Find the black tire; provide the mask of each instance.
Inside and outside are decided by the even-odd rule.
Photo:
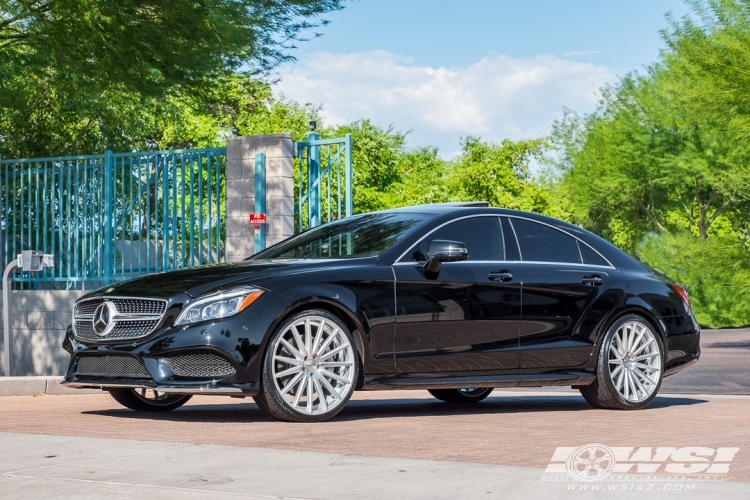
[[[295,422],[320,422],[332,418],[342,410],[350,398],[359,376],[360,362],[353,338],[348,329],[340,319],[327,311],[316,309],[308,309],[295,314],[280,324],[271,337],[265,352],[262,370],[262,380],[260,392],[254,399],[260,408],[270,416],[279,420]],[[351,365],[341,369],[331,368],[336,374],[344,374],[352,380],[345,386],[335,386],[337,398],[326,403],[325,407],[332,405],[332,409],[321,409],[322,405],[320,393],[315,392],[315,398],[309,398],[317,403],[316,413],[306,413],[298,410],[282,395],[276,380],[284,381],[284,377],[274,377],[274,371],[277,367],[273,354],[281,348],[280,340],[292,325],[308,318],[317,322],[324,318],[331,337],[336,335],[336,331],[331,332],[331,325],[335,325],[348,342],[349,347],[344,349]],[[313,379],[320,376],[317,371],[308,375],[306,367],[300,370],[302,380],[286,394],[290,396],[300,390],[307,377]],[[327,389],[322,389],[323,399],[327,402],[332,393],[325,394]],[[312,338],[319,332],[320,326],[311,324],[317,329],[311,333]],[[291,384],[296,374],[286,379],[285,383]],[[338,336],[339,346],[345,345],[341,337]],[[335,339],[331,346],[335,345]],[[321,345],[325,343],[321,340]]]
[[[153,399],[147,398],[140,394],[134,389],[112,389],[108,392],[117,402],[126,407],[135,411],[158,412],[164,412],[173,410],[182,406],[192,397],[191,395],[169,394],[163,395],[163,399]]]
[[[438,389],[428,390],[429,393],[436,398],[442,401],[450,403],[477,403],[485,399],[493,390],[493,388],[466,388],[464,389]]]
[[[628,314],[617,319],[609,328],[602,342],[598,355],[595,381],[590,385],[578,387],[584,399],[594,407],[602,409],[635,410],[644,408],[650,404],[656,396],[660,388],[663,379],[664,351],[662,340],[658,331],[649,320],[638,314]],[[655,345],[658,351],[659,365],[658,379],[654,385],[649,396],[639,401],[632,401],[627,399],[618,391],[610,371],[610,344],[620,328],[624,325],[633,322],[641,324],[648,328],[652,333]]]

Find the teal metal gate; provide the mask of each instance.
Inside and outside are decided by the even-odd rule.
[[[353,210],[352,187],[352,137],[349,133],[344,138],[328,139],[321,139],[318,133],[310,132],[306,141],[297,143],[298,172],[295,179],[298,186],[297,201],[295,209],[297,220],[297,230],[300,232],[318,225],[352,215]]]
[[[113,153],[108,151],[101,155],[0,161],[0,224],[3,267],[24,249],[40,249],[57,255],[57,266],[34,277],[18,275],[14,281],[22,287],[32,286],[53,289],[90,289],[151,272],[219,262],[224,254],[225,226],[222,210],[225,198],[225,148],[132,153]]]

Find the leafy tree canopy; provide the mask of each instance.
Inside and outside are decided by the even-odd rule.
[[[571,202],[575,216],[583,225],[640,256],[645,261],[687,283],[696,299],[698,319],[710,325],[738,325],[750,323],[750,311],[743,302],[729,308],[730,299],[746,286],[746,276],[738,270],[748,262],[750,199],[750,34],[750,0],[691,0],[692,15],[681,19],[668,18],[668,26],[662,34],[667,46],[658,61],[641,74],[631,74],[603,90],[603,98],[594,114],[583,116],[568,112],[554,127],[553,142],[558,148],[556,163],[560,175],[559,192]]]
[[[286,50],[316,27],[326,23],[319,15],[342,7],[344,0],[150,0],[0,0],[0,69],[5,77],[21,72],[38,77],[62,79],[70,83],[105,89],[120,85],[145,95],[158,95],[175,85],[201,88],[209,78],[241,69],[266,70],[289,58]]]

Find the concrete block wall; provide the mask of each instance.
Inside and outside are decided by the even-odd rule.
[[[71,322],[73,303],[87,292],[83,291],[11,291],[11,322],[13,331],[12,376],[46,376],[63,375],[70,357],[62,348],[65,332]],[[2,327],[0,322],[0,355],[0,369],[4,371],[3,361],[5,348]]]
[[[255,253],[254,236],[254,228],[249,222],[249,215],[255,211],[255,153],[261,152],[266,154],[266,204],[267,216],[266,243],[268,247],[294,235],[294,186],[293,173],[294,143],[290,134],[273,134],[260,136],[233,137],[227,140],[226,173],[227,190],[226,211],[226,260],[229,262],[241,260]]]

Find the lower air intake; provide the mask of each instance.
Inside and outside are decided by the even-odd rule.
[[[230,362],[220,356],[210,353],[187,353],[170,356],[166,361],[176,376],[195,378],[223,378],[233,375],[237,372]]]
[[[78,360],[75,372],[75,376],[82,377],[111,378],[126,378],[149,379],[151,378],[150,374],[139,360],[135,357],[123,355],[81,355]]]

